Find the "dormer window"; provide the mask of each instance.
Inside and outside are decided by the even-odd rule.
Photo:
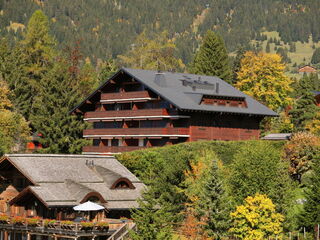
[[[124,189],[128,189],[129,188],[129,184],[127,182],[123,181],[122,181],[118,183],[117,183],[115,187],[115,189],[120,189],[118,188]]]
[[[134,185],[132,183],[129,179],[125,178],[121,178],[117,180],[111,187],[111,189],[135,189]]]

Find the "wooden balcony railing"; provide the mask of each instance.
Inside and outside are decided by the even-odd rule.
[[[104,102],[110,102],[129,101],[133,101],[146,100],[151,99],[151,97],[148,91],[135,91],[131,92],[127,92],[109,93],[102,93],[101,96],[101,101]]]
[[[132,118],[143,117],[150,117],[155,116],[153,117],[170,116],[168,115],[177,116],[178,112],[174,110],[160,109],[141,109],[139,110],[129,110],[109,111],[104,111],[86,112],[84,116],[85,121],[86,120],[95,119],[105,119],[103,118],[110,119],[123,118],[127,118],[134,117]]]
[[[32,221],[28,222],[28,218],[16,217],[8,217],[7,219],[3,219],[3,214],[0,219],[0,231],[13,231],[29,233],[34,234],[41,233],[41,235],[48,235],[48,236],[56,234],[70,236],[79,236],[77,237],[86,236],[109,236],[113,234],[119,227],[119,223],[113,224],[114,223],[107,224],[102,225],[98,223],[93,223],[89,226],[85,226],[84,224],[70,221],[62,221],[37,219],[31,218]],[[19,218],[19,221],[15,220]],[[115,225],[114,227],[111,225]]]
[[[181,135],[188,137],[189,135],[189,128],[120,128],[118,129],[88,129],[83,132],[84,137],[97,136],[149,136],[183,136]]]
[[[82,150],[83,153],[113,153],[128,152],[142,149],[147,147],[139,146],[84,146]]]

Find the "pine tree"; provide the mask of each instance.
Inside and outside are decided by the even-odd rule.
[[[82,135],[82,131],[85,127],[85,125],[78,116],[70,115],[69,112],[77,103],[80,98],[76,86],[77,86],[72,80],[70,72],[68,70],[68,66],[64,61],[56,62],[53,67],[43,78],[40,90],[34,101],[33,111],[31,115],[32,124],[36,131],[42,134],[44,136],[39,140],[45,148],[41,151],[48,153],[77,153],[81,152],[81,147],[85,144],[85,140],[81,139]]]
[[[238,75],[237,77],[239,70],[240,72],[241,66],[241,60],[243,59],[245,51],[245,49],[241,47],[241,48],[238,49],[236,53],[236,57],[234,59],[232,68],[233,76],[232,82],[234,85],[237,81]]]
[[[229,83],[233,82],[232,81],[232,77],[230,65],[228,56],[226,48],[224,44],[223,40],[220,35],[217,34],[212,31],[208,30],[203,40],[203,42],[195,56],[194,60],[192,65],[191,72],[195,74],[214,76],[218,77]]]
[[[291,116],[292,121],[294,125],[294,130],[297,131],[304,131],[305,129],[306,124],[310,121],[315,117],[318,110],[318,108],[315,103],[314,93],[313,92],[314,90],[309,78],[306,74],[300,80],[297,87],[298,91],[297,92],[297,98],[294,104],[293,109],[289,111],[289,115]]]
[[[307,190],[305,192],[305,198],[306,200],[303,206],[303,210],[300,216],[300,221],[301,227],[306,227],[308,231],[312,231],[313,230],[315,225],[320,223],[320,213],[319,209],[320,197],[320,156],[319,153],[313,161],[312,170],[312,171],[309,182],[307,186]]]
[[[139,204],[139,208],[132,210],[132,217],[134,221],[137,225],[137,231],[132,231],[130,234],[131,239],[136,240],[172,240],[172,233],[171,216],[168,204],[160,204],[159,200],[151,190],[143,194],[143,200],[138,200]]]

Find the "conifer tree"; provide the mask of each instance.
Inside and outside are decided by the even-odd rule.
[[[205,223],[204,228],[207,234],[215,239],[221,239],[226,233],[229,227],[230,221],[229,215],[230,211],[230,208],[225,190],[225,187],[221,180],[221,176],[219,176],[218,162],[213,159],[213,163],[206,180],[204,183],[203,189],[199,195],[199,200],[196,209]]]
[[[318,153],[318,154],[313,161],[312,170],[312,171],[307,188],[305,192],[305,198],[306,200],[303,206],[303,210],[300,216],[300,221],[301,227],[306,227],[308,231],[312,231],[315,225],[320,223],[320,213],[319,209],[320,195],[320,153]]]
[[[317,64],[320,63],[320,48],[316,48],[316,49],[313,54],[311,59],[311,63],[313,64]]]
[[[139,204],[139,209],[132,210],[132,217],[134,221],[137,225],[137,231],[132,231],[130,234],[130,238],[134,240],[172,240],[172,226],[171,222],[172,220],[168,205],[168,203],[161,204],[158,199],[155,195],[152,190],[148,190],[150,191],[143,193],[143,200],[138,200]]]
[[[17,47],[22,49],[21,57],[24,63],[25,78],[19,79],[18,85],[13,89],[16,96],[21,96],[20,104],[24,100],[26,100],[21,110],[27,120],[29,120],[30,114],[32,112],[34,99],[40,90],[43,75],[52,67],[53,59],[56,54],[54,48],[56,44],[55,40],[49,35],[49,22],[47,16],[40,10],[36,10],[33,14],[30,19],[27,26],[27,30],[24,38]]]
[[[230,65],[228,56],[227,51],[225,45],[221,36],[211,31],[209,29],[204,37],[203,42],[195,56],[192,66],[190,70],[192,73],[197,74],[203,75],[216,76],[220,78],[229,83],[233,82],[232,81],[232,77]]]
[[[268,41],[266,47],[266,52],[269,53],[270,53],[271,49],[270,48],[270,43]]]
[[[315,103],[315,100],[313,90],[314,90],[312,84],[311,84],[308,76],[304,75],[300,80],[298,84],[297,98],[293,106],[293,109],[289,111],[289,115],[291,116],[292,121],[294,125],[294,130],[297,131],[304,131],[305,129],[306,124],[310,121],[315,118],[316,114],[319,110]]]
[[[82,135],[82,131],[85,127],[85,124],[80,120],[78,116],[70,115],[69,112],[77,103],[79,99],[79,94],[75,84],[71,80],[70,72],[68,70],[68,66],[64,61],[56,62],[53,67],[43,78],[40,90],[35,99],[33,110],[31,117],[32,123],[37,132],[41,133],[43,137],[39,140],[45,148],[41,151],[48,153],[77,153],[81,152],[81,147],[85,144],[86,140],[81,139]]]

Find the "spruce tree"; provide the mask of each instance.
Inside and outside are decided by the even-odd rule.
[[[318,108],[315,103],[314,93],[313,92],[314,90],[309,78],[306,74],[300,80],[297,87],[298,91],[297,92],[297,98],[294,104],[293,109],[289,111],[289,115],[291,116],[292,121],[294,125],[294,130],[297,131],[304,131],[305,129],[306,124],[315,117],[317,112],[318,112]]]
[[[43,136],[40,141],[45,148],[41,151],[48,153],[80,153],[82,148],[86,141],[82,139],[82,131],[85,127],[85,125],[78,116],[70,115],[69,112],[78,102],[79,98],[79,94],[75,86],[77,86],[71,79],[70,72],[68,71],[69,67],[64,61],[56,62],[53,67],[43,78],[40,90],[35,98],[33,110],[31,116],[32,123],[35,130]]]
[[[230,207],[225,190],[225,187],[221,180],[221,178],[217,164],[218,164],[216,160],[213,160],[212,166],[208,174],[202,190],[199,195],[199,200],[196,205],[196,209],[199,214],[201,219],[205,222],[204,227],[205,230],[210,237],[214,237],[214,239],[221,239],[221,237],[225,236],[230,225]]]
[[[130,238],[134,240],[172,240],[172,219],[168,203],[161,204],[159,200],[151,189],[143,194],[143,200],[138,200],[139,204],[139,209],[132,209],[132,217],[134,221],[137,225],[137,231],[132,231],[130,234]]]
[[[314,52],[312,56],[311,61],[312,64],[316,64],[320,63],[320,48],[317,48]]]
[[[223,40],[221,36],[217,34],[212,31],[208,30],[204,38],[203,42],[195,56],[194,60],[192,65],[191,72],[195,74],[214,76],[218,77],[229,83],[233,82],[232,81],[232,77],[230,65],[228,56],[226,48]]]
[[[313,230],[315,225],[320,223],[320,168],[320,153],[318,153],[318,154],[313,161],[312,170],[312,172],[305,193],[305,198],[306,200],[303,206],[303,210],[300,216],[300,221],[301,227],[306,227],[308,231],[312,231]]]
[[[269,53],[270,53],[271,49],[270,48],[270,43],[268,41],[266,47],[266,52]]]

